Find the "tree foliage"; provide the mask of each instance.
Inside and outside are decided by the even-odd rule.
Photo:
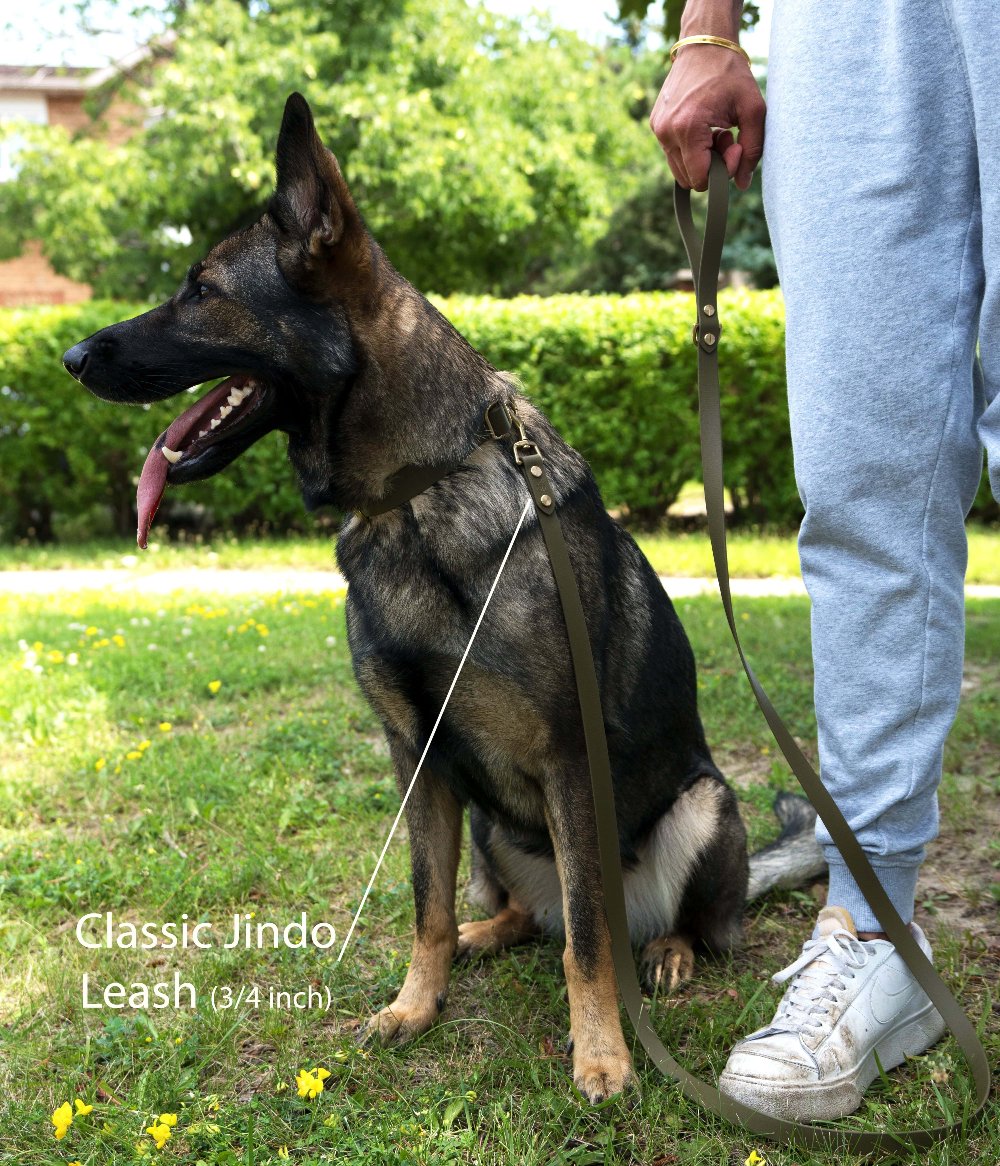
[[[682,14],[687,0],[662,0],[662,16],[660,24],[665,40],[672,42],[679,37]],[[649,10],[659,8],[659,0],[618,0],[619,17],[624,22],[645,22],[649,20]],[[753,0],[746,0],[743,6],[742,27],[749,30],[759,19],[759,4]]]
[[[571,34],[536,24],[530,36],[522,24],[457,0],[279,0],[247,5],[234,0],[196,0],[173,8],[172,53],[136,88],[146,122],[124,146],[113,149],[48,126],[29,131],[17,181],[0,186],[0,249],[8,255],[36,236],[59,272],[92,283],[98,293],[152,299],[171,291],[185,270],[219,236],[258,214],[273,181],[272,151],[284,98],[297,88],[311,100],[322,136],[339,156],[364,215],[397,266],[424,290],[506,293],[532,286],[548,269],[570,265],[598,237],[614,206],[635,189],[658,150],[646,127],[628,115],[634,89],[625,49],[592,47]]]

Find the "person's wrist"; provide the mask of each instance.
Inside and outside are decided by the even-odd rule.
[[[682,15],[679,39],[695,35],[711,35],[723,37],[738,43],[742,10],[742,0],[692,0],[688,0]]]

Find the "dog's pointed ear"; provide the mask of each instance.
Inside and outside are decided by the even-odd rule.
[[[277,184],[268,210],[283,233],[301,239],[310,255],[319,256],[324,250],[335,247],[347,233],[360,224],[360,219],[335,157],[322,143],[317,133],[310,107],[301,94],[293,92],[286,101],[276,152]]]

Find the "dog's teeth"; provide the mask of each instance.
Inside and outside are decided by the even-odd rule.
[[[210,428],[214,429],[220,425],[220,421],[217,417],[210,422]]]
[[[182,452],[173,450],[168,447],[164,446],[160,448],[164,456],[170,463],[175,464],[182,458]]]
[[[206,436],[209,431],[206,429],[204,429],[199,432],[198,437],[200,438]]]
[[[227,399],[228,404],[234,407],[240,404],[243,399],[242,391],[235,389],[230,392],[230,393]]]
[[[220,418],[225,418],[233,411],[233,407],[230,405],[225,405],[220,410]]]

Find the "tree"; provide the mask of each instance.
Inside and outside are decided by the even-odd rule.
[[[258,215],[272,185],[272,150],[284,98],[301,88],[313,106],[321,133],[338,155],[370,226],[404,274],[425,290],[507,293],[532,286],[549,269],[577,261],[597,237],[616,203],[635,189],[657,148],[646,129],[629,116],[627,49],[591,47],[574,35],[542,25],[529,37],[523,25],[456,0],[279,0],[247,5],[234,0],[195,0],[172,6],[172,52],[134,92],[147,113],[146,125],[118,150],[45,126],[29,131],[17,181],[0,186],[0,249],[9,253],[36,236],[58,271],[93,284],[98,294],[155,299],[172,290],[184,272],[219,236]]]

